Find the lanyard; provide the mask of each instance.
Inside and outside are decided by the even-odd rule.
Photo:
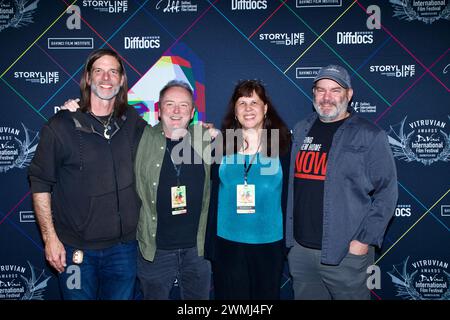
[[[254,153],[252,157],[250,160],[248,167],[247,166],[245,155],[244,156],[244,184],[247,185],[248,172],[249,172],[254,161],[259,151],[261,144],[262,141],[260,141],[258,145],[258,147],[255,154]]]
[[[180,184],[180,179],[182,164],[176,165],[173,160],[172,157],[171,153],[166,145],[166,150],[169,155],[173,166],[176,173],[177,185],[179,188]]]
[[[248,167],[247,164],[246,159],[244,154],[244,182],[246,186],[247,184],[248,172],[249,172],[252,166],[253,162],[255,159],[257,155],[257,153],[255,153],[250,160]]]

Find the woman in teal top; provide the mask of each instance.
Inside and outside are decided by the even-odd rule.
[[[240,243],[257,244],[272,243],[280,240],[283,236],[283,224],[281,204],[282,181],[283,175],[280,162],[278,157],[274,158],[266,157],[259,152],[254,154],[248,154],[240,153],[224,156],[221,163],[219,170],[220,183],[219,187],[217,235],[222,238]],[[245,184],[243,176],[243,168],[245,163],[249,164],[253,159],[253,163],[248,173],[248,185],[255,185],[255,212],[249,213],[237,213],[237,185]],[[264,168],[268,170],[273,170],[273,174],[262,175],[261,172]]]
[[[210,235],[206,253],[213,263],[214,294],[216,299],[279,299],[282,272],[285,258],[285,250],[283,238],[283,232],[289,159],[289,131],[275,110],[261,82],[254,80],[247,80],[239,83],[234,89],[222,127],[224,143],[224,154],[219,164],[213,166],[211,175],[213,180],[209,228]]]

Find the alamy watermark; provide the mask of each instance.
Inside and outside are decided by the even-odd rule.
[[[173,131],[173,136],[183,136],[182,140],[172,149],[171,154],[172,161],[175,165],[184,164],[199,164],[206,163],[208,164],[221,163],[224,155],[231,155],[237,152],[245,154],[247,150],[256,150],[260,153],[259,162],[261,166],[261,175],[275,175],[279,169],[279,161],[277,157],[280,152],[280,138],[279,129],[263,129],[259,130],[227,129],[223,132],[218,131],[216,136],[212,138],[210,132],[204,131],[199,127],[194,127],[190,133],[187,129],[177,129]],[[226,164],[244,164],[245,157],[234,157],[232,158],[227,158]],[[256,135],[258,139],[257,145],[250,147],[247,137]],[[192,156],[192,149],[196,151]],[[202,150],[200,155],[198,150]],[[226,142],[224,145],[224,138]]]

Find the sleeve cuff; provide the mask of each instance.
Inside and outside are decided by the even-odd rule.
[[[34,193],[50,193],[52,190],[52,186],[47,183],[46,183],[35,178],[30,178],[31,192]]]

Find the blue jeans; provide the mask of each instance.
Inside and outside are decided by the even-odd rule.
[[[203,257],[198,255],[197,247],[192,248],[168,250],[157,249],[153,262],[147,261],[139,254],[137,266],[137,273],[144,299],[149,300],[165,300],[169,299],[170,292],[176,279],[178,280],[181,299],[190,300],[208,300],[210,295],[211,273],[211,267],[210,262]]]
[[[137,240],[132,242],[122,243],[105,249],[97,250],[83,250],[84,256],[82,263],[78,264],[73,263],[72,259],[75,248],[65,245],[67,266],[64,272],[59,275],[59,281],[63,299],[68,300],[129,300],[134,298],[134,293],[136,278]]]

